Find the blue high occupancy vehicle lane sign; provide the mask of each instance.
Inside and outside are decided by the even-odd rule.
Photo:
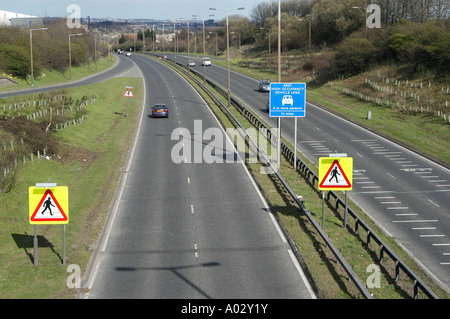
[[[270,83],[270,106],[269,110],[270,114],[270,117],[305,117],[306,113],[306,83]]]

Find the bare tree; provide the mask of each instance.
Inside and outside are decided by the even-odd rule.
[[[392,25],[402,19],[409,20],[413,22],[424,22],[432,20],[448,19],[450,5],[448,0],[372,0],[372,3],[377,4],[381,7],[382,15],[381,20],[388,25]]]

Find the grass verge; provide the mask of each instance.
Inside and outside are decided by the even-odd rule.
[[[44,70],[41,75],[34,78],[34,87],[44,87],[79,80],[94,75],[112,67],[116,61],[115,55],[111,55],[106,58],[99,59],[97,65],[97,72],[95,62],[75,67],[72,67],[72,80],[70,80],[70,71],[68,68],[66,71],[62,72],[54,70],[50,71]],[[16,85],[0,88],[0,92],[7,91],[11,91],[27,89],[31,88],[31,77],[25,80],[19,79],[12,79],[18,84]]]
[[[0,258],[2,265],[0,272],[0,298],[6,299],[19,298],[72,298],[76,292],[67,288],[66,281],[69,274],[62,264],[62,226],[38,225],[37,230],[39,241],[39,266],[33,266],[33,241],[34,227],[28,223],[28,187],[49,179],[61,186],[69,186],[69,204],[70,222],[66,227],[66,265],[77,264],[84,272],[106,218],[121,172],[120,168],[124,166],[141,108],[143,84],[141,79],[133,78],[115,78],[104,83],[83,87],[70,89],[69,93],[76,98],[85,95],[97,95],[96,103],[86,106],[87,114],[83,123],[54,133],[61,141],[60,153],[48,160],[42,158],[22,165],[13,190],[8,193],[0,193]],[[127,100],[122,96],[126,85],[134,87],[135,98],[130,99],[129,116],[126,118]]]

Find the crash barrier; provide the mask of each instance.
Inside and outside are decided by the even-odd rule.
[[[413,282],[413,295],[416,300],[420,289],[429,299],[439,299],[437,295],[403,262],[365,222],[349,207],[347,207],[348,215],[354,219],[355,227],[355,231],[357,234],[360,227],[366,231],[366,245],[368,245],[373,241],[379,245],[379,261],[382,262],[385,253],[395,262],[395,281],[399,279],[401,269]],[[373,299],[366,287],[357,276],[349,265],[339,251],[330,240],[328,236],[313,217],[311,213],[304,205],[297,195],[290,187],[283,177],[272,164],[267,155],[262,152],[252,137],[247,134],[249,140],[262,155],[270,166],[274,173],[296,203],[317,231],[328,246],[333,254],[364,297],[368,299]],[[318,175],[305,164],[294,152],[294,151],[281,140],[281,152],[289,161],[293,166],[295,156],[297,160],[296,168],[311,185],[315,185],[318,192]],[[228,114],[229,118],[245,132],[245,129],[228,109],[203,83],[203,75],[191,68],[191,75],[183,64],[176,63],[178,69],[195,81],[213,100],[221,106],[224,111]],[[257,128],[267,133],[267,139],[272,140],[277,138],[265,124],[259,120],[257,116],[243,104],[231,95],[230,100],[234,107],[252,123]],[[332,196],[335,200],[336,210],[340,205],[345,207],[345,202],[334,191],[327,191],[327,198],[328,202]],[[217,84],[206,78],[207,83],[215,90],[224,97],[228,98],[228,92]]]

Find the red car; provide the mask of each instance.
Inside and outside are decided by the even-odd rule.
[[[164,117],[168,118],[169,116],[169,112],[167,106],[163,104],[158,104],[152,107],[152,117]]]

